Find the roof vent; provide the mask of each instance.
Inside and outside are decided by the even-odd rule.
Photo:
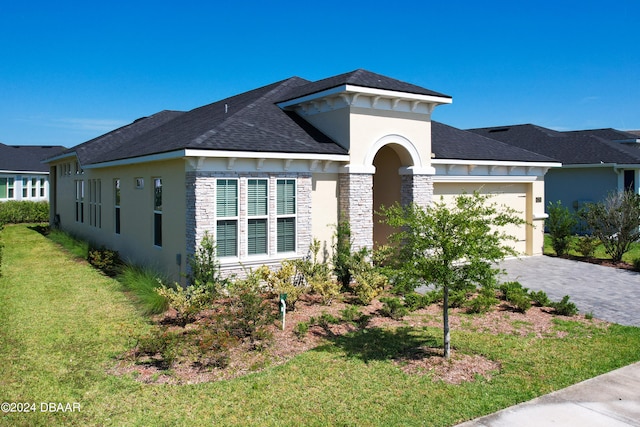
[[[503,128],[499,128],[491,129],[490,128],[489,133],[505,132],[509,130],[509,128],[505,128],[507,127]]]

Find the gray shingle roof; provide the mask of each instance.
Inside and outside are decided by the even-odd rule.
[[[531,162],[555,162],[555,160],[546,156],[523,149],[474,133],[462,130],[434,121],[432,121],[432,151],[437,159],[478,160],[512,161]]]
[[[560,132],[530,124],[472,129],[470,131],[502,142],[556,159],[564,164],[593,164],[606,163],[629,164],[640,164],[640,150],[625,145],[606,138],[611,136],[618,138],[621,131],[613,132],[606,130]]]
[[[31,146],[27,145],[21,146],[11,146],[0,143],[0,170],[14,171],[19,172],[49,172],[49,165],[41,163],[41,161],[65,150],[65,147],[59,146]]]
[[[140,120],[72,148],[67,152],[76,152],[81,163],[85,165],[187,149],[265,152],[317,153],[324,154],[347,154],[346,150],[295,114],[284,111],[275,104],[276,100],[293,88],[305,84],[309,81],[294,77],[185,112],[164,111]]]
[[[348,84],[351,85],[376,89],[388,90],[423,95],[451,98],[452,97],[425,88],[361,69],[313,82],[311,82],[287,93],[279,102],[283,102],[309,95]]]

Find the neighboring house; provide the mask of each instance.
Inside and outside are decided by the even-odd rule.
[[[581,208],[585,203],[601,201],[610,193],[626,189],[639,193],[640,175],[640,136],[627,132],[611,129],[602,129],[560,132],[530,124],[473,129],[469,131],[553,158],[562,163],[562,168],[550,170],[545,177],[545,197],[548,202],[560,201],[564,205],[575,211]]]
[[[49,197],[49,167],[40,161],[66,149],[61,146],[11,146],[0,143],[0,202],[11,200],[47,201]]]
[[[54,181],[52,187],[51,220],[65,230],[119,251],[126,260],[163,267],[176,281],[187,268],[188,257],[193,254],[206,232],[214,236],[222,268],[230,273],[263,264],[275,265],[286,258],[304,257],[313,238],[321,240],[324,254],[329,254],[335,226],[340,219],[350,221],[353,245],[356,249],[385,243],[388,230],[373,217],[382,205],[413,202],[427,206],[435,196],[450,200],[459,193],[477,190],[496,194],[499,201],[515,207],[531,225],[513,231],[518,235],[517,249],[524,254],[541,254],[543,242],[544,176],[548,168],[560,165],[549,158],[431,121],[434,107],[452,102],[449,96],[361,69],[315,82],[293,77],[186,112],[164,111],[139,120],[48,159]]]

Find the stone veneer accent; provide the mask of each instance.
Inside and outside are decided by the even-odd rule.
[[[216,224],[216,179],[239,179],[239,214],[238,259],[240,263],[257,260],[265,264],[276,264],[284,258],[277,255],[277,228],[276,224],[277,210],[277,197],[276,184],[278,179],[296,179],[296,231],[297,235],[296,248],[296,257],[302,256],[306,254],[312,239],[311,232],[312,227],[311,220],[312,179],[310,173],[254,173],[212,172],[199,171],[186,173],[186,201],[187,205],[186,214],[186,251],[188,258],[194,254],[199,243],[207,232],[215,236]],[[268,179],[269,197],[268,195],[269,211],[268,227],[269,233],[268,254],[264,256],[264,261],[252,256],[250,260],[246,254],[247,230],[247,179]],[[229,265],[222,260],[223,275],[235,274],[242,276],[245,270],[238,264]],[[190,267],[187,262],[187,274]]]
[[[356,251],[364,247],[373,249],[373,174],[340,173],[339,176],[339,201],[340,219],[348,221],[351,229],[352,245],[353,250]]]
[[[430,175],[411,175],[401,175],[401,204],[406,206],[411,203],[415,203],[425,209],[433,200],[433,177]]]

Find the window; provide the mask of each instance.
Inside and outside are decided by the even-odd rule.
[[[114,198],[115,218],[114,222],[115,226],[115,233],[120,235],[120,226],[121,228],[120,219],[120,200],[121,196],[120,187],[120,179],[114,179]]]
[[[0,199],[5,199],[9,198],[10,199],[14,198],[14,178],[6,178],[8,177],[0,178]]]
[[[238,256],[237,246],[238,234],[238,181],[235,179],[218,179],[216,183],[216,214],[217,218],[216,229],[216,234],[217,254],[219,257]]]
[[[90,225],[101,229],[101,179],[93,179],[88,181],[89,185],[89,214],[90,216],[89,221]]]
[[[296,250],[296,194],[296,183],[294,179],[277,180],[277,252],[292,252]]]
[[[153,210],[154,224],[154,245],[160,247],[162,246],[162,178],[154,178],[154,206]]]
[[[36,198],[37,194],[37,187],[38,181],[35,177],[31,179],[31,196],[32,198]]]
[[[28,181],[29,181],[27,177],[23,177],[22,180],[22,198],[25,199],[28,197]]]
[[[39,186],[40,193],[41,194],[39,194],[41,198],[45,197],[45,180],[44,178],[40,178],[39,183],[40,181],[40,188]]]
[[[75,180],[75,205],[76,203],[75,218],[76,222],[83,223],[84,221],[84,180]]]
[[[247,251],[248,255],[267,254],[267,246],[268,235],[267,231],[268,215],[268,181],[265,179],[249,179],[247,183],[247,213],[248,217],[247,224]]]

